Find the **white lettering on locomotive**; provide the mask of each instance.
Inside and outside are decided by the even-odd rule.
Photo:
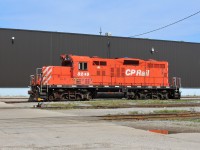
[[[150,74],[150,70],[146,70],[146,71],[131,69],[127,69],[125,72],[126,76],[134,76],[132,75],[137,76],[149,76]]]
[[[77,76],[89,76],[90,75],[89,72],[79,72],[78,71]]]

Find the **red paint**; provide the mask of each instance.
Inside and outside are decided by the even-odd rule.
[[[140,59],[130,58],[124,58],[110,59],[95,57],[82,56],[66,55],[61,55],[62,62],[62,66],[45,66],[42,68],[43,74],[43,84],[54,85],[109,85],[132,86],[169,86],[168,75],[168,62],[164,61],[160,61],[150,60],[145,61]],[[83,70],[80,69],[80,63],[87,63],[87,69]],[[125,61],[136,62],[135,64],[125,64],[124,65]],[[74,62],[70,65],[67,65],[68,62]],[[38,79],[38,84],[40,84],[40,79]]]
[[[156,133],[165,134],[169,134],[169,131],[167,130],[159,130],[155,129],[153,130],[148,130],[148,131]]]

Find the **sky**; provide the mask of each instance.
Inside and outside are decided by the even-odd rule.
[[[112,33],[112,36],[129,37],[161,27],[181,19],[194,13],[200,11],[200,0],[125,0],[0,0],[0,28],[9,28],[33,30],[52,31],[72,33],[78,33],[99,35],[100,27],[104,35],[107,32]],[[138,38],[143,38],[178,41],[195,42],[200,43],[200,14],[197,15],[179,23],[159,31],[137,37]]]

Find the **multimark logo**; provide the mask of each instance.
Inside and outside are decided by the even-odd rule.
[[[150,74],[150,70],[144,70],[146,71],[132,69],[127,69],[125,72],[126,76],[149,76]]]

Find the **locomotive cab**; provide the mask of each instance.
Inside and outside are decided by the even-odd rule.
[[[62,55],[60,56],[62,61],[61,66],[72,67],[73,63],[72,58],[71,60],[70,55]]]

